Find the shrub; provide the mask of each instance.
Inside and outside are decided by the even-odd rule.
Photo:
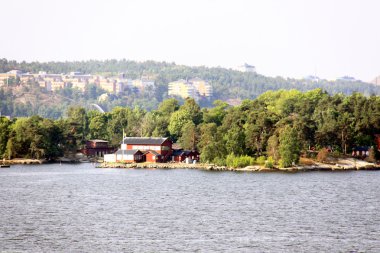
[[[255,161],[254,158],[246,155],[244,156],[236,156],[233,154],[231,154],[227,156],[226,161],[226,165],[229,167],[238,168],[242,168],[251,165],[253,165]]]
[[[271,157],[268,157],[267,161],[265,163],[265,167],[268,168],[273,168],[274,166],[274,161],[273,157],[269,156]]]
[[[283,160],[281,158],[279,161],[279,167],[281,168],[285,168],[286,167]]]
[[[218,166],[226,166],[226,160],[227,159],[223,158],[216,157],[213,161],[214,164]]]
[[[367,158],[365,160],[368,162],[375,163],[376,161],[376,157],[375,150],[372,146],[369,150],[369,154]]]
[[[318,153],[317,157],[317,161],[320,162],[325,162],[327,160],[329,153],[328,149],[326,148],[322,148]]]
[[[266,161],[266,160],[265,156],[261,156],[257,158],[256,163],[259,165],[264,165]]]

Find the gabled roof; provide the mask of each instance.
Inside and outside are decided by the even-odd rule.
[[[122,143],[127,144],[133,144],[138,145],[136,144],[147,145],[160,145],[164,143],[169,138],[155,137],[125,137]]]
[[[178,150],[173,150],[173,155],[176,156],[180,156],[184,155],[187,156],[191,154],[192,153],[199,153],[196,151],[190,150],[186,150],[180,149]]]
[[[157,152],[152,150],[149,150],[144,153],[144,154],[151,153],[156,156],[160,156],[162,155]]]
[[[116,153],[114,154],[121,155],[135,155],[137,153],[143,153],[139,150],[124,150],[118,149]]]

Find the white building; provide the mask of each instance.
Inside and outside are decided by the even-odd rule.
[[[250,65],[246,63],[242,65],[237,67],[237,70],[243,72],[257,73],[256,72],[255,66]]]

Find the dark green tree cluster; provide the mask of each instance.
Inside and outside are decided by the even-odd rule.
[[[138,136],[153,137],[166,136],[181,144],[184,149],[196,149],[200,151],[202,161],[223,164],[276,164],[287,167],[298,163],[300,155],[313,148],[319,150],[328,147],[341,154],[350,153],[353,147],[360,145],[374,146],[374,135],[380,133],[380,97],[374,96],[367,97],[358,93],[348,96],[342,94],[330,95],[320,89],[304,92],[293,90],[268,91],[254,100],[244,100],[240,106],[232,107],[220,100],[215,101],[212,108],[202,108],[192,99],[186,99],[182,105],[175,99],[164,100],[157,109],[149,111],[140,108],[116,107],[110,112],[87,111],[81,107],[71,107],[67,110],[66,117],[55,121],[36,116],[9,121],[3,117],[0,122],[0,153],[7,157],[27,156],[32,157],[54,157],[69,149],[78,149],[89,139],[106,139],[113,145],[118,146],[124,130],[127,136]]]

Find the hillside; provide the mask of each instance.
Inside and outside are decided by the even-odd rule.
[[[168,83],[179,79],[189,79],[198,77],[208,81],[212,85],[214,93],[212,98],[199,101],[201,106],[210,106],[214,100],[234,101],[234,102],[246,99],[253,99],[268,90],[291,89],[306,91],[321,88],[331,94],[342,93],[347,95],[357,92],[367,95],[380,95],[380,87],[372,84],[359,81],[333,81],[321,80],[317,82],[301,79],[287,79],[280,77],[273,78],[254,73],[246,73],[224,68],[192,67],[163,62],[156,62],[152,61],[140,62],[121,60],[62,62],[49,62],[45,63],[35,62],[28,63],[24,62],[9,61],[5,59],[0,59],[0,72],[4,73],[16,68],[25,72],[36,73],[41,70],[50,73],[68,73],[72,71],[78,71],[85,74],[115,75],[122,73],[131,78],[139,78],[146,75],[155,80],[155,89],[142,92],[128,91],[118,95],[110,95],[108,100],[100,103],[107,111],[116,106],[136,106],[150,110],[155,109],[159,103],[168,97],[167,88]],[[75,90],[62,90],[57,94],[45,92],[35,87],[20,87],[16,85],[7,89],[0,86],[0,109],[2,113],[14,116],[23,116],[37,114],[46,117],[56,118],[62,116],[68,104],[74,104],[86,107],[97,101],[97,97],[105,92],[100,90],[84,92],[79,92]]]

